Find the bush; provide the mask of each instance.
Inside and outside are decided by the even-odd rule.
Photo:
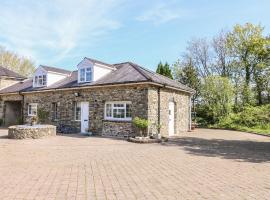
[[[148,134],[147,135],[146,131],[149,125],[149,121],[145,119],[137,117],[136,116],[133,120],[133,123],[135,127],[137,127],[140,131],[140,135],[142,135],[147,136]]]
[[[38,109],[37,114],[39,122],[43,123],[48,122],[49,116],[49,112],[48,112],[43,109]]]
[[[244,107],[242,111],[238,113],[232,113],[227,116],[228,117],[221,118],[217,124],[216,123],[216,127],[223,128],[235,129],[240,130],[246,130],[250,129],[250,130],[254,129],[265,130],[265,132],[270,132],[270,104],[267,105],[254,107],[250,106],[248,106]]]

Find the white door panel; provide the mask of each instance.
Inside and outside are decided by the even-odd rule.
[[[169,102],[169,136],[173,136],[175,134],[174,131],[174,124],[175,120],[174,111],[174,102]]]
[[[89,127],[89,102],[81,102],[81,132],[84,133],[89,132],[89,129],[88,131]]]

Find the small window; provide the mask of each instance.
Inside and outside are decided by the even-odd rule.
[[[28,116],[36,116],[37,114],[37,103],[32,103],[28,104]]]
[[[76,121],[80,121],[81,119],[81,107],[79,102],[74,102],[74,118]]]
[[[131,103],[129,102],[107,102],[105,105],[105,110],[106,108],[105,115],[105,119],[112,120],[123,120],[130,121],[131,119]]]
[[[52,103],[52,117],[53,121],[57,121],[59,118],[58,114],[59,115],[58,109],[59,110],[58,106],[60,104],[58,103]]]
[[[92,80],[92,68],[90,67],[86,67],[88,68],[81,68],[79,71],[79,81],[82,82],[91,82]]]
[[[36,76],[35,75],[34,80],[35,87],[40,87],[48,85],[47,84],[47,75],[38,75],[40,76]]]

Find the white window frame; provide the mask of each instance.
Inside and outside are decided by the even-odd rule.
[[[34,81],[35,87],[40,87],[47,86],[47,74],[38,74],[40,75],[35,75],[34,77]],[[40,83],[41,81],[41,85]]]
[[[37,116],[37,110],[38,104],[36,103],[29,103],[28,106],[28,116]],[[36,112],[36,114],[33,114],[33,106],[35,108]],[[30,111],[30,106],[31,108],[31,114]]]
[[[78,70],[78,81],[79,83],[92,82],[93,80],[93,74],[94,76],[93,67],[91,66],[86,66],[84,67],[80,67]],[[84,74],[83,76],[84,80],[81,80],[81,70],[84,70]],[[87,73],[91,73],[91,75],[90,80],[87,80]],[[87,69],[90,69],[90,71],[87,71]]]
[[[132,117],[126,117],[126,106],[127,104],[131,105],[132,104],[131,101],[107,101],[106,103],[105,101],[104,110],[104,118],[105,120],[116,121],[131,121],[132,119]],[[123,118],[115,118],[113,115],[113,110],[118,108],[124,108],[125,113],[125,117]],[[107,115],[107,105],[110,104],[111,104],[111,115],[109,118]],[[124,104],[124,107],[115,107],[115,104]]]

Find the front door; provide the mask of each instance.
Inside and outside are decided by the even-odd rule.
[[[81,102],[81,133],[85,133],[89,132],[89,102]]]
[[[174,123],[175,119],[173,118],[175,118],[174,113],[174,102],[169,102],[169,136],[173,136],[174,134]]]

